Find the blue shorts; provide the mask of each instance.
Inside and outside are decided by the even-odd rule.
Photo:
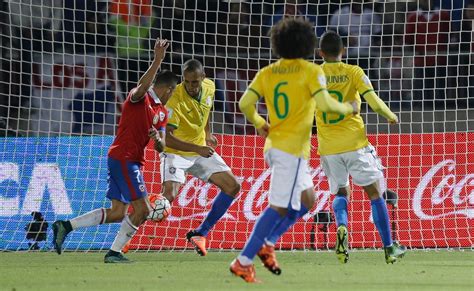
[[[130,204],[130,202],[147,196],[147,192],[141,171],[140,170],[140,163],[127,161],[121,161],[108,157],[108,185],[106,197],[110,199],[115,199],[127,204]]]

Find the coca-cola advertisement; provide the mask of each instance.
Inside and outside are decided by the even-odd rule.
[[[429,134],[412,134],[370,135],[369,140],[376,148],[385,169],[387,187],[398,194],[398,201],[388,206],[392,224],[394,238],[411,247],[471,247],[473,243],[472,232],[474,221],[474,147],[471,143],[474,139],[474,133],[433,133]],[[253,228],[255,220],[267,204],[270,173],[263,159],[263,139],[256,136],[220,135],[218,151],[232,169],[242,185],[241,193],[229,210],[208,235],[209,248],[241,249]],[[190,176],[172,205],[171,216],[163,223],[146,222],[132,241],[131,248],[170,249],[188,247],[184,237],[187,231],[198,226],[209,210],[213,199],[218,194],[218,188]],[[331,247],[334,243],[335,224],[330,222],[323,225],[316,219],[318,213],[330,211],[331,196],[325,175],[320,166],[316,138],[312,138],[313,151],[310,163],[317,201],[313,209],[281,238],[278,247],[296,249]],[[353,186],[349,206],[350,247],[381,247],[381,243],[372,220],[370,202],[359,186]],[[144,170],[145,181],[149,181],[148,189],[152,193],[160,193],[159,157],[151,148],[147,152],[148,161]]]

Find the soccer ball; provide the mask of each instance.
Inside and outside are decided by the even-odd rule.
[[[151,209],[147,219],[152,220],[156,222],[160,222],[166,220],[166,219],[169,215],[171,211],[171,207],[170,203],[164,196],[160,195],[159,195],[150,196]]]

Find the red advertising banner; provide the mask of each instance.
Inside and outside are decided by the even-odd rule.
[[[398,193],[399,198],[397,208],[389,206],[394,236],[404,244],[410,247],[473,247],[474,205],[474,133],[434,133],[432,134],[409,134],[373,135],[369,137],[384,165],[388,188]],[[256,218],[267,205],[267,199],[270,174],[263,158],[263,139],[255,136],[219,135],[220,146],[216,149],[232,169],[242,186],[241,193],[227,213],[208,235],[209,248],[241,249],[252,230]],[[184,238],[187,231],[198,226],[209,210],[213,199],[219,193],[217,188],[189,176],[178,196],[172,204],[172,212],[168,220],[159,224],[150,222],[141,227],[137,236],[132,240],[131,248],[150,249],[181,249],[189,246]],[[319,157],[316,153],[317,141],[313,138],[314,153],[310,163],[317,199],[315,207],[292,228],[279,242],[280,248],[297,249],[316,247],[334,246],[335,224],[329,224],[327,233],[322,224],[315,223],[314,214],[323,211],[329,211],[332,198],[329,192],[326,178],[319,164]],[[353,186],[349,207],[350,246],[360,248],[380,247],[381,243],[371,217],[370,202],[359,186]],[[150,148],[147,152],[147,163],[144,169],[144,174],[150,193],[160,193],[159,156]]]

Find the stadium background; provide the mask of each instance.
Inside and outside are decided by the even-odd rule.
[[[411,248],[473,248],[474,192],[473,140],[474,116],[473,4],[468,1],[433,1],[435,6],[443,8],[438,21],[431,16],[429,25],[422,18],[412,16],[419,7],[416,2],[404,1],[392,2],[320,1],[316,4],[303,1],[155,1],[148,0],[112,1],[2,1],[2,70],[0,108],[2,135],[0,142],[0,250],[28,249],[25,227],[31,220],[31,211],[41,211],[48,222],[75,216],[109,204],[104,197],[106,186],[105,157],[113,136],[125,93],[133,86],[149,64],[149,45],[157,37],[170,39],[171,46],[162,67],[180,73],[180,65],[189,58],[198,58],[204,63],[208,77],[214,80],[218,88],[212,121],[213,132],[217,134],[221,145],[217,149],[242,181],[242,195],[209,237],[210,247],[214,249],[241,248],[265,202],[268,186],[268,173],[261,154],[263,142],[245,122],[236,105],[241,94],[258,69],[272,61],[267,32],[271,25],[286,15],[306,17],[315,24],[315,32],[319,37],[328,26],[344,34],[346,20],[359,19],[345,39],[348,49],[347,61],[361,66],[369,76],[381,98],[400,115],[401,124],[390,127],[363,104],[362,112],[370,137],[387,169],[388,186],[399,194],[397,207],[390,206],[390,213],[395,222],[397,239]],[[193,179],[186,183],[174,205],[169,221],[159,225],[148,222],[132,241],[132,249],[185,249],[184,233],[198,224],[217,190]],[[319,166],[318,157],[314,153],[311,164],[319,202],[316,207],[284,237],[278,247],[286,249],[330,248],[326,234],[333,235],[336,227],[315,220],[319,213],[327,212],[330,200],[326,180]],[[370,205],[358,188],[352,195],[350,246],[360,248],[380,247],[375,229],[370,219]],[[106,225],[74,232],[64,247],[73,250],[108,249],[119,226]],[[150,193],[159,193],[159,157],[150,149],[146,152],[150,162],[145,167],[145,178]],[[41,241],[41,247],[47,249],[50,245]],[[260,104],[259,108],[264,115],[266,109]],[[322,61],[315,55],[314,62]]]

